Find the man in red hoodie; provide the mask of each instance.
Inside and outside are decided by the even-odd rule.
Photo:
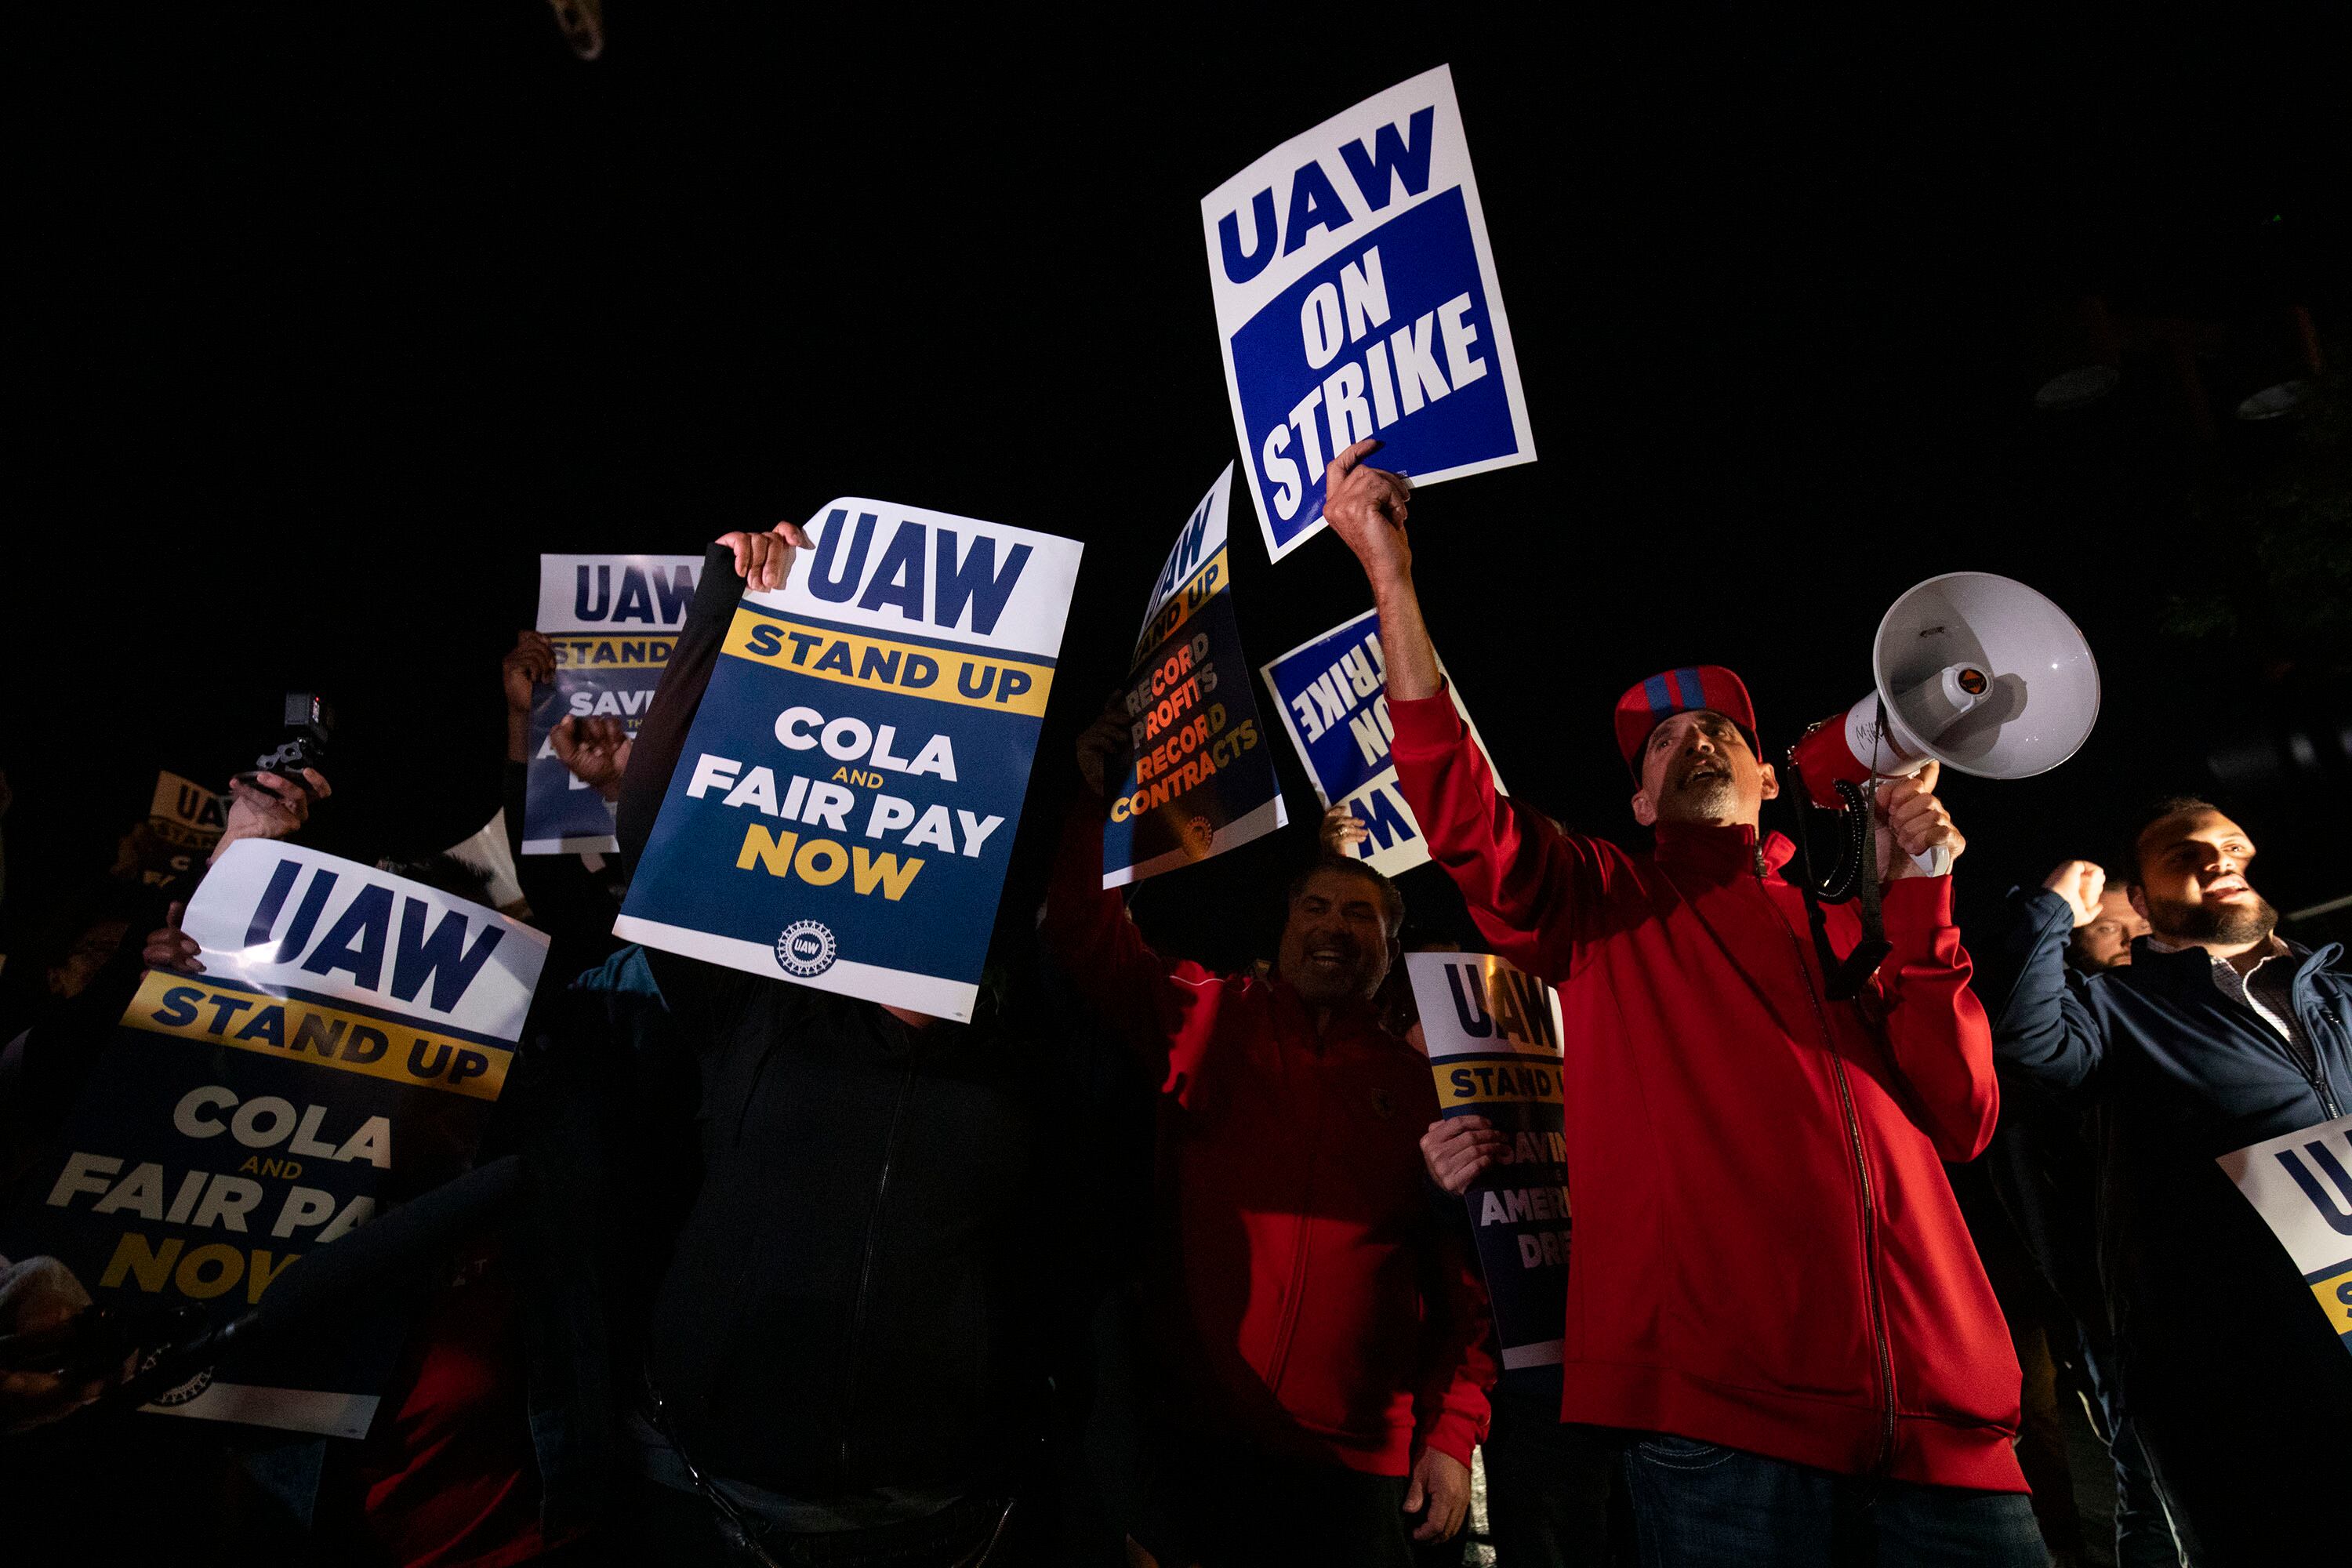
[[[1071,984],[1143,1055],[1160,1090],[1157,1222],[1146,1322],[1166,1401],[1150,1415],[1164,1430],[1139,1540],[1165,1567],[1318,1563],[1411,1568],[1412,1543],[1452,1536],[1468,1510],[1471,1449],[1484,1437],[1496,1368],[1485,1351],[1486,1300],[1473,1264],[1427,1198],[1416,1138],[1437,1107],[1427,1062],[1381,1025],[1371,1003],[1396,954],[1402,900],[1388,879],[1356,863],[1326,858],[1293,882],[1274,976],[1221,975],[1153,953],[1102,879],[1103,763],[1121,745],[1124,719],[1110,713],[1079,741],[1083,790],[1063,836],[1042,932]]]
[[[1779,876],[1792,847],[1757,832],[1760,803],[1779,794],[1744,687],[1717,667],[1671,670],[1633,688],[1618,704],[1618,740],[1634,778],[1633,816],[1657,834],[1651,854],[1567,834],[1505,800],[1445,694],[1414,589],[1404,528],[1410,484],[1362,463],[1381,443],[1355,444],[1330,464],[1325,515],[1364,564],[1380,611],[1395,761],[1404,795],[1495,951],[1559,985],[1567,1023],[1563,1098],[1576,1229],[1566,1326],[1562,1418],[1629,1433],[1626,1469],[1648,1563],[1953,1563],[2041,1565],[2045,1560],[2013,1451],[2021,1379],[2001,1317],[1941,1167],[1981,1152],[1999,1110],[1990,1034],[1949,911],[1949,878],[1916,876],[1908,854],[1964,847],[1927,773],[1888,790],[1879,836],[1888,956],[1854,1001],[1832,1000],[1817,962],[1800,891]],[[1849,905],[1826,910],[1832,942],[1850,950],[1860,926]]]

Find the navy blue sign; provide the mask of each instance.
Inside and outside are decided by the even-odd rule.
[[[635,941],[755,973],[960,1020],[970,1019],[1048,692],[1081,547],[1066,539],[852,498],[834,502],[810,528],[817,548],[782,591],[747,595],[731,623],[615,931]]]
[[[1124,701],[1129,722],[1128,758],[1105,805],[1104,887],[1121,886],[1208,858],[1286,826],[1286,811],[1247,676],[1231,593],[1226,523],[1233,468],[1229,464],[1182,529],[1149,600]]]
[[[1323,805],[1345,804],[1369,832],[1352,851],[1383,874],[1392,876],[1431,859],[1420,826],[1404,799],[1390,753],[1393,727],[1387,706],[1384,658],[1376,611],[1368,611],[1267,663],[1261,669],[1279,712]],[[1468,724],[1459,692],[1447,681],[1448,693]],[[1483,746],[1473,725],[1472,739]]]
[[[1202,200],[1204,230],[1233,412],[1269,556],[1278,560],[1320,527],[1326,464],[1349,444],[1375,436],[1386,444],[1377,461],[1426,484],[1534,458],[1532,435],[1449,71],[1442,67],[1381,94],[1272,152]]]
[[[1477,1178],[1465,1195],[1506,1370],[1558,1363],[1562,1355],[1571,1224],[1563,1133],[1561,1017],[1556,995],[1547,984],[1491,955],[1427,952],[1408,955],[1408,972],[1444,1118],[1479,1115],[1509,1140],[1503,1156]]]

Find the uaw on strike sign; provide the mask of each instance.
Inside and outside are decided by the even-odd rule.
[[[1219,331],[1236,430],[1270,557],[1277,561],[1320,528],[1327,462],[1351,443],[1375,435],[1387,444],[1378,462],[1425,484],[1534,459],[1535,454],[1520,380],[1450,73],[1442,66],[1383,92],[1275,149],[1202,199],[1202,211]]]
[[[0,1221],[0,1255],[57,1257],[97,1300],[204,1308],[216,1326],[258,1304],[277,1279],[388,1205],[436,1188],[465,1171],[499,1096],[549,944],[542,934],[481,907],[373,868],[289,845],[250,840],[233,845],[196,889],[183,926],[201,945],[202,973],[148,971],[82,1089],[50,1164],[37,1172],[23,1204]],[[364,1436],[406,1332],[404,1300],[390,1298],[317,1332],[227,1350],[218,1363],[147,1405],[150,1411],[352,1437]]]
[[[733,617],[614,931],[629,940],[759,974],[961,1021],[970,1020],[1081,554],[1076,542],[997,524],[852,497],[831,502],[807,529],[814,543],[782,590],[745,594]]]
[[[2347,1350],[2352,1352],[2352,1117],[2344,1117],[2221,1156],[2219,1163],[2263,1217],[2292,1258],[2319,1308]]]

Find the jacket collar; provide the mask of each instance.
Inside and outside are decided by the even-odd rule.
[[[2122,968],[2125,973],[2142,972],[2145,979],[2158,981],[2167,989],[2192,988],[2200,982],[2210,986],[2215,961],[2205,948],[2196,945],[2173,947],[2150,935],[2136,939],[2132,945],[2132,963]],[[2331,943],[2315,951],[2275,935],[2273,955],[2290,963],[2297,983],[2331,966],[2344,950],[2341,944]]]
[[[1671,870],[1718,882],[1755,873],[1757,828],[1745,825],[1721,826],[1664,821],[1656,826],[1655,860]],[[1791,842],[1777,831],[1764,837],[1762,849],[1767,882],[1780,882],[1781,869],[1795,853]]]

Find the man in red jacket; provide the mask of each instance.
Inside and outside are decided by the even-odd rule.
[[[1427,1062],[1381,1026],[1370,1002],[1393,962],[1404,908],[1394,885],[1361,865],[1327,858],[1293,883],[1274,976],[1221,975],[1153,953],[1101,878],[1103,763],[1120,744],[1124,720],[1113,713],[1087,731],[1077,748],[1085,787],[1064,833],[1042,931],[1071,984],[1141,1052],[1160,1089],[1157,1229],[1151,1257],[1147,1328],[1167,1397],[1152,1513],[1135,1533],[1164,1566],[1311,1563],[1410,1567],[1413,1542],[1452,1536],[1468,1510],[1471,1449],[1484,1437],[1496,1367],[1485,1351],[1486,1303],[1473,1264],[1426,1196],[1416,1138],[1437,1109]]]
[[[1999,1110],[1989,1028],[1950,916],[1948,878],[1916,876],[1907,854],[1964,847],[1925,774],[1885,795],[1884,919],[1893,951],[1855,1001],[1828,997],[1799,891],[1779,876],[1791,846],[1757,833],[1760,802],[1778,795],[1744,687],[1720,668],[1671,670],[1632,689],[1619,704],[1619,742],[1636,782],[1633,812],[1657,837],[1649,855],[1566,834],[1506,801],[1445,695],[1412,580],[1406,480],[1360,465],[1381,444],[1358,442],[1330,465],[1326,515],[1365,566],[1379,607],[1400,784],[1494,950],[1559,984],[1567,1022],[1563,1100],[1576,1228],[1566,1328],[1563,1418],[1633,1434],[1625,1466],[1649,1563],[1811,1564],[1835,1561],[2041,1564],[2045,1561],[2013,1451],[2021,1379],[2000,1312],[1941,1167],[1981,1152]],[[1843,905],[1827,910],[1833,942],[1851,948],[1859,921]]]

